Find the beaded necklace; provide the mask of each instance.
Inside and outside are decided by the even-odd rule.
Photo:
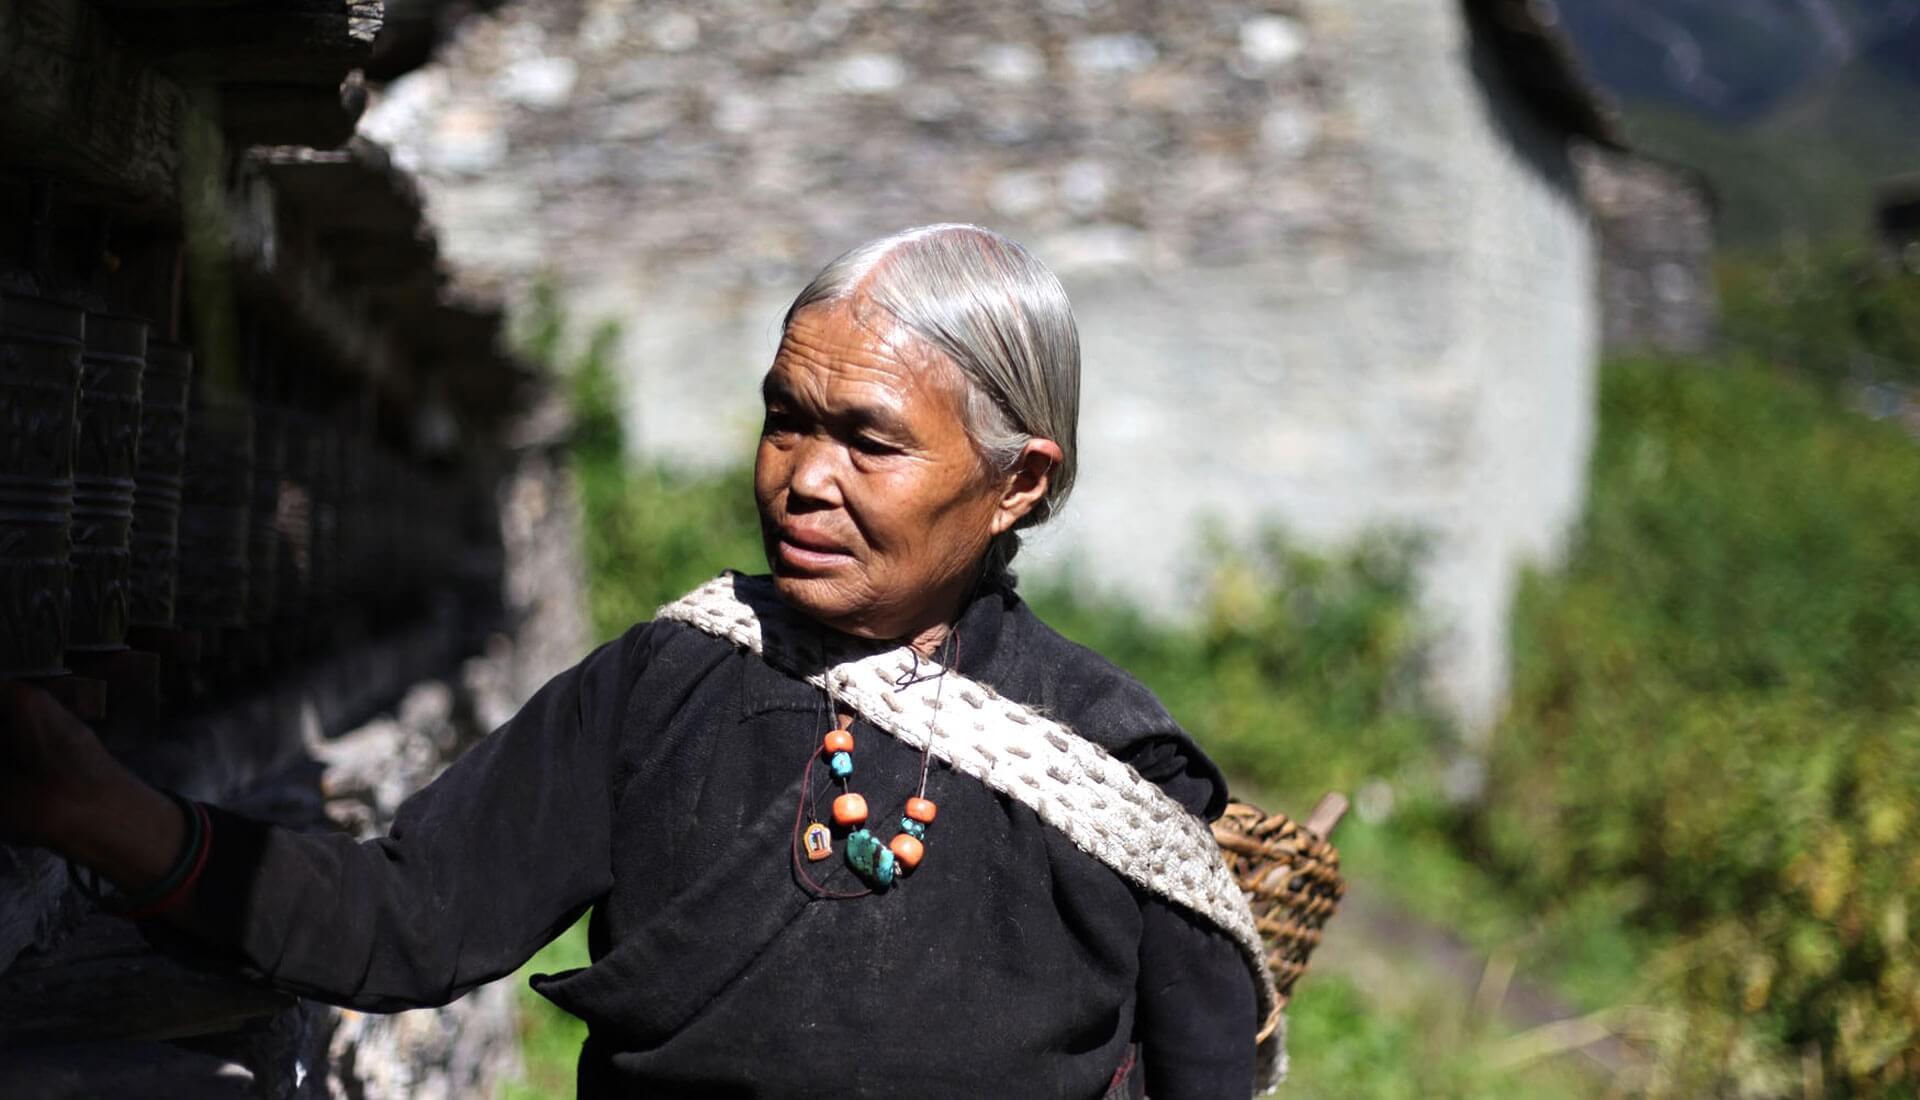
[[[947,670],[958,657],[958,631],[950,630],[946,643],[950,658],[934,673],[922,675],[918,653],[914,654],[914,666],[893,685],[896,693],[931,678],[936,681],[929,740],[922,746],[918,784],[914,795],[906,799],[898,833],[884,845],[866,826],[869,810],[865,798],[851,789],[854,741],[850,728],[855,716],[849,711],[843,719],[838,698],[828,687],[825,701],[834,723],[824,734],[818,747],[810,749],[802,777],[791,850],[795,873],[815,896],[833,899],[859,898],[887,888],[921,864],[927,830],[937,814],[937,804],[925,797],[931,758],[931,740],[938,735],[940,703]],[[817,816],[819,797],[812,778],[814,766],[824,758],[830,772],[828,790],[837,779],[842,793],[833,799],[831,815],[835,825],[847,830],[844,851],[846,863],[869,887],[859,891],[831,891],[815,880],[806,865],[828,859],[833,853],[833,833]]]

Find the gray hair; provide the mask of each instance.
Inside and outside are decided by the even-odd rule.
[[[798,312],[814,304],[861,298],[884,310],[893,320],[957,365],[966,384],[965,427],[987,467],[1000,475],[1012,473],[1028,440],[1045,437],[1060,445],[1064,458],[1052,471],[1045,496],[1015,527],[1036,526],[1060,512],[1076,478],[1080,361],[1077,328],[1065,290],[1055,275],[1014,240],[982,227],[963,224],[936,224],[912,228],[860,245],[832,260],[796,297],[784,316],[783,331]],[[1020,546],[1016,529],[997,537],[988,552],[988,574],[1013,582],[1007,567]]]

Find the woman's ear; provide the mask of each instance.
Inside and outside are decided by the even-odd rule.
[[[1010,530],[1046,497],[1054,471],[1063,459],[1063,451],[1055,441],[1036,437],[1027,441],[1013,471],[1005,483],[991,524],[992,534],[996,536]]]

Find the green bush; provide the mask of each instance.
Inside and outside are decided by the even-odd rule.
[[[1717,266],[1723,332],[1733,352],[1784,364],[1815,378],[1835,382],[1920,384],[1920,276],[1897,272],[1869,252],[1825,244],[1784,254],[1771,253],[1724,257]]]
[[[582,543],[588,577],[589,617],[596,639],[615,637],[633,623],[650,619],[655,609],[728,568],[755,570],[764,560],[747,465],[721,472],[683,470],[657,465],[635,465],[626,454],[621,392],[609,360],[620,333],[611,323],[598,326],[570,363],[564,318],[550,288],[536,288],[519,340],[528,355],[564,380],[574,417],[569,450],[580,492],[583,516]],[[751,441],[742,440],[743,455]]]
[[[522,1058],[522,1079],[505,1084],[502,1100],[556,1100],[575,1096],[579,1054],[589,1032],[586,1024],[534,991],[526,982],[531,973],[553,973],[589,965],[588,922],[584,917],[539,951],[517,977],[518,1032]]]
[[[1424,643],[1413,608],[1413,573],[1420,547],[1410,539],[1381,536],[1330,554],[1307,553],[1273,532],[1245,552],[1215,551],[1204,614],[1191,626],[1146,621],[1122,602],[1080,597],[1061,587],[1027,593],[1039,614],[1058,629],[1121,665],[1149,686],[1227,771],[1281,797],[1284,809],[1300,815],[1325,790],[1353,791],[1368,780],[1384,778],[1425,791],[1437,771],[1438,749],[1452,742],[1437,718],[1421,701],[1418,686]]]
[[[1908,921],[1920,904],[1920,715],[1920,510],[1920,451],[1897,427],[1860,418],[1807,381],[1756,367],[1637,363],[1606,370],[1589,511],[1576,554],[1563,575],[1526,584],[1516,622],[1516,683],[1510,718],[1497,733],[1488,800],[1475,822],[1475,839],[1524,904],[1551,908],[1585,892],[1612,891],[1632,920],[1667,942],[1644,989],[1672,1012],[1650,1038],[1663,1053],[1659,1093],[1694,1096],[1733,1083],[1750,1095],[1800,1094],[1812,1054],[1828,1087],[1847,1095],[1914,1094],[1920,1074],[1920,957]]]

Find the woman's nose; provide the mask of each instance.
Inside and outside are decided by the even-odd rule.
[[[840,503],[837,469],[839,448],[833,440],[810,434],[798,443],[792,453],[793,466],[789,483],[790,496],[797,500],[835,507]]]

